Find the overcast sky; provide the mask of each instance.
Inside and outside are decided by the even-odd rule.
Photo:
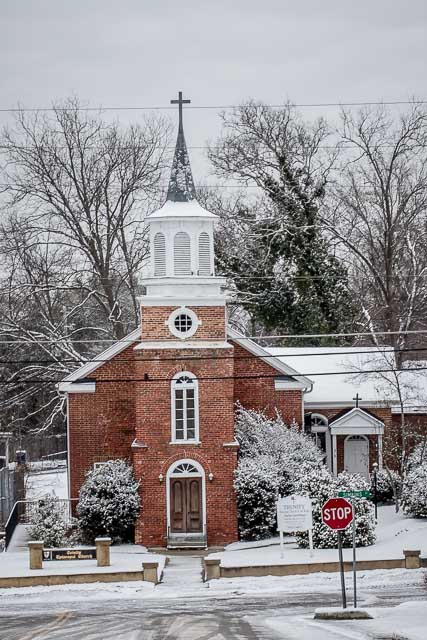
[[[278,103],[288,98],[297,103],[344,102],[383,100],[403,100],[413,96],[426,100],[427,20],[427,0],[195,0],[0,0],[0,107],[42,107],[73,94],[95,106],[163,106],[181,89],[195,106],[236,104],[250,97],[270,103]],[[194,110],[186,114],[186,135],[189,146],[200,146],[219,132],[218,117],[216,110]],[[116,112],[122,121],[137,120],[139,112]],[[334,109],[319,109],[313,111],[333,119]],[[197,180],[198,151],[191,152]],[[1,112],[0,119],[4,124],[11,116]]]

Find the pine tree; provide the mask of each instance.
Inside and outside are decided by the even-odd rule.
[[[47,495],[38,501],[37,506],[29,531],[31,539],[45,542],[43,547],[59,547],[66,543],[67,526],[62,517],[58,505],[57,498]]]

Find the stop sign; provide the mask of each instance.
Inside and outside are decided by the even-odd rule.
[[[343,530],[353,521],[353,513],[352,506],[345,498],[330,498],[322,507],[321,513],[322,515],[322,521],[325,525],[334,530]]]

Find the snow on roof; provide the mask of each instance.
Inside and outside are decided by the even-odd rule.
[[[162,207],[149,215],[145,220],[148,222],[153,219],[162,218],[180,218],[184,217],[201,218],[217,219],[218,216],[208,211],[201,206],[197,200],[193,200],[184,202],[176,202],[168,200]]]
[[[354,399],[357,392],[361,398],[360,405],[365,406],[372,405],[397,404],[398,396],[391,374],[364,374],[361,372],[379,368],[388,369],[396,364],[392,348],[385,348],[380,352],[374,347],[269,347],[266,350],[296,370],[302,375],[309,377],[314,380],[313,390],[305,398],[307,404],[329,404],[354,406]],[[327,375],[314,375],[322,372]],[[386,381],[390,375],[390,382]]]

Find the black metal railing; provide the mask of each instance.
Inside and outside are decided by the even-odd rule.
[[[24,500],[15,502],[4,529],[5,533],[5,552],[7,549],[18,524],[26,524],[31,525],[40,506],[43,502],[43,498],[36,500]],[[65,524],[70,525],[73,523],[73,506],[79,499],[59,499],[55,500],[55,510],[59,517]]]

